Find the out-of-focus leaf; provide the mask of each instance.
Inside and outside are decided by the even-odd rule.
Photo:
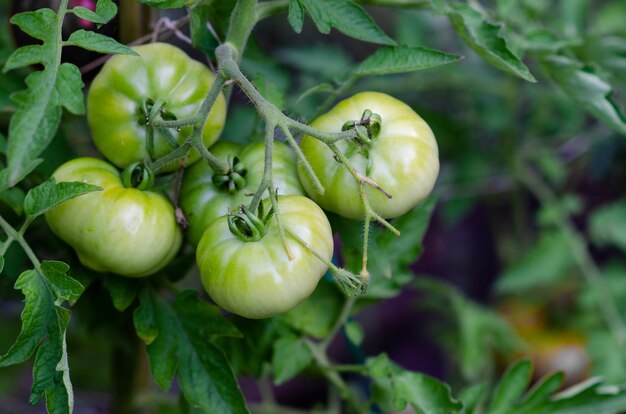
[[[258,76],[253,79],[253,84],[261,94],[262,96],[279,109],[281,110],[285,109],[286,105],[286,100],[284,94],[278,87],[261,76]]]
[[[326,34],[330,33],[331,28],[335,28],[339,31],[351,37],[368,42],[387,45],[392,45],[396,42],[389,37],[380,29],[369,15],[357,4],[351,0],[297,0],[301,6],[311,17],[317,28],[321,33]]]
[[[429,69],[454,62],[458,61],[462,58],[457,55],[453,55],[435,50],[419,47],[399,46],[397,47],[386,47],[378,50],[359,65],[355,72],[358,76],[379,75],[398,73],[410,72]]]
[[[301,303],[295,308],[279,317],[290,326],[298,331],[315,338],[321,339],[330,333],[341,311],[344,301],[344,297],[335,286],[322,279],[313,294]]]
[[[561,49],[568,47],[576,46],[582,43],[582,39],[575,37],[567,37],[560,34],[557,34],[543,27],[535,27],[523,34],[522,41],[524,49],[531,51],[542,53],[555,52]]]
[[[272,361],[272,365],[274,372],[274,383],[281,384],[291,379],[300,373],[304,369],[310,365],[313,359],[310,348],[305,342],[303,338],[296,337],[295,335],[283,336],[275,342]]]
[[[452,23],[455,29],[463,39],[467,45],[486,61],[499,69],[503,70],[529,82],[536,82],[536,80],[525,65],[510,49],[507,44],[507,40],[501,35],[501,25],[492,23],[478,10],[467,4],[457,4],[447,10],[446,14]]]
[[[14,187],[1,192],[0,193],[0,201],[10,207],[16,214],[21,215],[23,211],[23,204],[25,196],[24,191],[18,187]]]
[[[489,412],[493,414],[504,414],[509,412],[511,406],[515,404],[519,398],[523,395],[531,379],[532,369],[532,363],[528,360],[523,360],[509,367],[504,375],[501,379],[496,388],[490,406]]]
[[[398,294],[402,287],[414,278],[407,267],[417,260],[422,250],[422,240],[427,229],[436,203],[436,198],[430,197],[419,206],[394,221],[394,225],[402,234],[398,237],[385,229],[373,228],[371,231],[368,255],[368,270],[370,274],[370,282],[365,298],[378,299],[392,297]],[[353,221],[339,219],[333,221],[333,228],[340,233],[343,244],[343,254],[346,268],[355,271],[360,270],[362,254],[361,223]]]
[[[626,200],[621,200],[599,208],[593,211],[590,218],[589,227],[589,232],[593,241],[600,246],[614,246],[626,252]]]
[[[136,0],[140,3],[148,5],[152,7],[159,8],[180,8],[184,7],[187,3],[191,3],[193,0]]]
[[[303,27],[304,19],[304,11],[301,4],[300,4],[299,0],[289,0],[289,4],[288,21],[291,26],[296,33],[301,33]]]
[[[208,23],[218,37],[223,41],[228,27],[230,14],[236,4],[236,0],[196,0],[190,9],[190,32],[193,46],[210,55],[219,44],[213,33],[209,29]]]
[[[364,331],[362,326],[358,322],[350,321],[345,324],[344,328],[346,337],[353,345],[360,346],[364,338]]]
[[[612,87],[600,77],[587,68],[580,62],[564,56],[552,55],[541,60],[542,65],[549,77],[573,100],[580,106],[617,133],[626,135],[626,119],[612,96],[613,92]]]
[[[140,282],[136,279],[118,276],[116,275],[108,275],[104,282],[105,287],[107,288],[111,297],[114,307],[121,312],[128,308],[138,294],[140,287]],[[146,342],[150,342],[150,336],[156,336],[156,333],[143,338]],[[147,328],[141,331],[146,332]]]
[[[117,13],[117,5],[111,0],[98,0],[95,11],[81,6],[77,6],[72,9],[75,15],[82,19],[101,25],[109,22]]]
[[[535,289],[540,286],[546,286],[563,280],[569,276],[569,272],[574,263],[569,242],[561,233],[548,232],[541,235],[535,246],[531,248],[521,260],[506,268],[495,284],[495,290],[500,294],[519,292]]]
[[[462,375],[469,381],[477,381],[483,378],[493,370],[493,360],[490,356],[491,352],[498,351],[505,355],[510,355],[523,349],[523,343],[508,323],[496,312],[473,302],[466,298],[452,286],[429,278],[419,277],[412,283],[423,296],[420,300],[420,306],[431,308],[442,316],[447,316],[446,321],[453,321],[450,325],[452,334],[449,340],[454,343],[454,348],[460,362]]]
[[[461,403],[452,397],[449,386],[429,376],[415,372],[408,371],[389,360],[386,354],[381,354],[376,357],[370,358],[365,362],[375,385],[390,392],[384,400],[380,394],[376,401],[385,408],[392,407],[396,410],[403,410],[407,404],[411,405],[416,412],[420,412],[436,414],[443,414],[458,413],[462,407]]]

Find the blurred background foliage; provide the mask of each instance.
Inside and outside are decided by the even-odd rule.
[[[626,138],[624,117],[603,107],[626,101],[626,3],[622,0],[487,0],[468,2],[501,23],[509,48],[522,58],[537,82],[533,84],[489,65],[462,41],[447,17],[433,12],[439,2],[411,2],[419,7],[391,8],[373,5],[364,6],[383,30],[400,44],[425,47],[463,55],[463,61],[429,71],[359,78],[352,75],[354,67],[377,49],[336,32],[320,35],[308,18],[300,35],[295,35],[284,14],[269,17],[257,25],[243,61],[243,71],[270,100],[293,117],[310,120],[323,102],[364,90],[384,91],[408,103],[428,122],[438,139],[442,168],[435,193],[437,201],[422,207],[434,210],[430,226],[417,214],[397,221],[405,236],[397,241],[382,231],[374,232],[371,264],[381,268],[395,259],[391,280],[375,280],[359,313],[344,332],[344,340],[334,344],[330,355],[345,364],[362,363],[366,357],[384,352],[399,365],[443,379],[456,390],[478,383],[493,384],[508,363],[525,355],[534,361],[536,378],[552,370],[564,370],[566,385],[600,374],[611,383],[626,383],[626,353],[607,326],[601,309],[606,300],[616,304],[621,319],[626,319]],[[148,376],[120,370],[129,354],[137,352],[130,313],[116,311],[100,281],[83,275],[90,288],[76,306],[69,335],[70,362],[79,413],[105,412],[111,391],[120,395],[131,380],[145,393],[145,412],[174,412],[177,402],[155,390]],[[27,264],[23,254],[15,245],[5,256],[6,262],[0,282],[0,350],[6,351],[20,330],[21,297],[11,286]],[[66,117],[43,163],[28,180],[45,179],[56,166],[76,155],[93,154],[85,119]],[[30,366],[22,365],[0,370],[0,413],[25,413],[42,411],[26,405],[30,384]],[[235,90],[222,140],[244,141],[262,137],[263,127],[255,110],[241,93]],[[310,410],[326,399],[324,383],[308,374],[276,387],[278,401]],[[121,0],[120,16],[106,32],[126,42],[148,33],[155,11]],[[20,41],[6,20],[17,8],[37,8],[53,2],[0,0],[0,65]],[[5,135],[13,105],[7,96],[23,87],[25,71],[0,73],[0,133]],[[358,224],[331,216],[333,226],[342,236],[341,262],[358,261]],[[311,300],[325,301],[306,327],[313,336],[325,332],[324,320],[332,321],[339,303],[323,285]],[[20,207],[24,191],[16,189],[0,203],[3,216]],[[30,236],[33,245],[50,246],[43,221],[36,223]],[[266,326],[251,343],[260,354],[273,347]],[[78,50],[66,58],[84,65],[98,58]],[[263,369],[243,360],[232,363],[250,376]],[[242,385],[250,400],[259,399],[259,390],[242,377]],[[600,79],[612,86],[609,101],[599,92],[604,90]],[[186,277],[181,284],[197,287],[198,278]],[[559,66],[554,56],[577,63]],[[67,247],[58,246],[64,256],[72,256]],[[185,48],[184,42],[175,37],[169,40]],[[164,10],[161,16],[181,17]],[[419,243],[424,230],[423,253]]]

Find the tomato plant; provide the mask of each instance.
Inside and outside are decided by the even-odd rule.
[[[369,413],[415,412],[431,414],[573,413],[615,414],[626,411],[626,204],[624,197],[626,143],[624,55],[626,3],[622,0],[436,0],[88,0],[0,0],[0,65],[0,375],[0,409],[8,412],[215,413]],[[509,298],[520,298],[505,309],[498,305]]]
[[[182,233],[176,222],[173,208],[167,199],[158,193],[132,188],[131,183],[123,183],[120,173],[112,166],[104,161],[92,158],[78,158],[63,164],[52,176],[59,182],[83,182],[99,186],[102,190],[66,202],[46,212],[46,219],[52,231],[75,249],[81,262],[89,268],[101,272],[112,272],[131,277],[147,276],[159,270],[169,263],[177,253],[182,241]]]
[[[230,166],[228,174],[217,174],[213,171],[208,163],[199,162],[190,167],[185,173],[180,194],[180,204],[188,222],[187,237],[196,246],[205,230],[211,222],[231,210],[235,211],[241,204],[245,204],[251,194],[258,187],[263,176],[264,162],[264,145],[260,141],[251,143],[243,147],[239,144],[220,140],[211,150],[215,156],[228,161]],[[285,144],[275,142],[272,157],[273,161],[272,168],[274,184],[280,195],[302,194],[303,190],[297,176],[295,156]]]
[[[173,120],[193,115],[199,108],[215,77],[206,66],[188,57],[181,49],[165,43],[153,43],[132,48],[139,56],[118,55],[107,61],[91,84],[87,98],[87,117],[94,142],[99,151],[111,162],[123,169],[134,162],[163,157],[181,145],[191,133],[191,127],[184,127],[179,130],[167,131],[151,128],[151,121],[160,119]],[[207,147],[216,141],[222,130],[226,114],[225,99],[220,95],[204,123],[202,130],[202,140]],[[191,150],[181,163],[189,165],[200,157],[196,150]],[[175,163],[166,166],[165,170],[173,170],[179,166]]]
[[[353,164],[357,171],[380,186],[384,192],[374,188],[366,189],[372,209],[386,218],[394,218],[406,213],[429,195],[438,176],[439,164],[437,143],[429,126],[406,104],[388,95],[372,92],[364,92],[341,101],[330,111],[311,122],[312,127],[328,132],[341,131],[346,123],[361,124],[365,126],[363,136],[341,142],[336,145]],[[300,176],[309,195],[324,208],[350,219],[362,219],[365,212],[354,177],[331,150],[318,140],[306,135],[301,140],[301,149],[326,190],[320,195],[313,187],[304,169],[300,168]]]

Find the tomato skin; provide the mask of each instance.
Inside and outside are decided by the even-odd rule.
[[[327,266],[293,238],[286,236],[288,245],[293,258],[288,258],[279,234],[275,217],[271,219],[266,233],[260,241],[243,241],[231,233],[225,215],[212,222],[204,233],[197,249],[197,261],[200,271],[202,282],[207,292],[216,303],[228,311],[248,318],[257,319],[271,317],[290,310],[311,294],[326,271]],[[330,260],[333,253],[333,240],[330,225],[324,213],[314,202],[303,196],[292,195],[279,198],[279,207],[283,226],[298,235],[323,257]]]
[[[190,58],[181,50],[174,46],[163,43],[153,43],[131,48],[141,56],[116,55],[107,61],[91,84],[87,98],[87,117],[94,142],[99,151],[111,162],[120,168],[124,168],[136,161],[144,161],[148,156],[146,148],[147,130],[144,103],[147,98],[156,101],[160,98],[164,100],[163,108],[179,119],[193,115],[200,106],[215,78],[211,71],[200,63]],[[226,101],[221,92],[207,119],[202,132],[203,141],[207,147],[213,144],[219,136],[225,123]],[[154,146],[156,158],[162,157],[173,149],[164,137],[163,132],[154,128]],[[179,131],[169,129],[178,144],[182,144],[191,133],[192,127],[184,127]],[[199,153],[192,149],[184,160],[183,165],[189,165],[199,159]],[[180,166],[177,162],[165,167],[165,171],[171,171]]]
[[[213,171],[206,162],[198,162],[186,170],[183,179],[180,195],[180,205],[189,224],[186,235],[193,245],[197,245],[205,230],[212,221],[227,213],[229,208],[234,211],[241,204],[248,204],[252,198],[248,194],[254,193],[262,180],[264,167],[264,146],[262,141],[253,142],[245,146],[231,142],[221,141],[211,148],[212,153],[224,161],[229,156],[237,156],[241,164],[248,170],[245,177],[246,185],[242,188],[231,193],[216,186],[212,181]],[[295,156],[286,144],[276,141],[273,146],[273,160],[272,169],[274,185],[278,189],[279,195],[305,194],[297,175]]]
[[[182,243],[182,234],[176,222],[174,209],[166,198],[158,193],[123,187],[119,173],[116,168],[104,161],[93,158],[77,158],[60,166],[53,175],[57,182],[79,181],[100,186],[103,190],[86,194],[69,200],[50,210],[44,215],[53,232],[75,249],[81,262],[88,268],[101,272],[111,272],[130,277],[146,276],[159,270],[169,263],[177,253]]]
[[[362,92],[342,101],[328,112],[311,122],[311,126],[324,132],[340,132],[346,121],[359,120],[366,108],[382,117],[380,134],[373,140],[373,145],[370,151],[371,170],[368,176],[394,197],[389,199],[379,191],[367,186],[366,191],[372,208],[383,217],[390,218],[399,217],[417,205],[431,192],[439,173],[438,147],[434,135],[425,121],[406,104],[386,94],[375,92]],[[333,153],[324,143],[310,136],[303,136],[300,146],[305,156],[325,189],[324,195],[320,195],[313,186],[301,163],[299,163],[299,175],[307,194],[323,208],[350,219],[364,219],[364,210],[357,184],[347,169],[340,163],[333,159]],[[351,164],[362,174],[366,175],[367,160],[361,153],[355,152],[350,159]],[[347,148],[354,143],[344,139],[336,144],[345,155]]]

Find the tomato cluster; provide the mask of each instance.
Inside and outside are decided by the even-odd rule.
[[[272,187],[264,192],[276,191],[277,198],[250,201],[264,179],[265,145],[261,142],[253,142],[245,146],[224,141],[211,146],[221,133],[226,117],[226,102],[221,93],[205,120],[201,133],[203,141],[215,157],[228,167],[227,171],[216,171],[193,150],[159,170],[167,172],[186,167],[180,193],[180,205],[188,223],[187,238],[197,249],[197,261],[204,287],[214,301],[228,311],[250,318],[265,318],[287,311],[310,295],[325,272],[333,253],[333,235],[328,219],[320,207],[351,219],[363,219],[365,211],[359,188],[352,174],[323,142],[308,136],[302,138],[301,149],[324,187],[323,194],[318,193],[302,165],[287,145],[275,141],[272,151]],[[176,254],[182,244],[182,233],[168,195],[149,190],[153,179],[149,164],[182,146],[192,133],[192,125],[174,130],[153,126],[151,122],[186,119],[196,113],[215,79],[211,71],[174,46],[157,43],[133,48],[140,56],[115,56],[106,63],[91,85],[88,96],[88,121],[95,145],[109,162],[125,170],[121,175],[112,164],[93,158],[79,158],[64,164],[54,174],[56,181],[80,181],[100,186],[102,190],[67,201],[45,215],[53,232],[74,248],[82,264],[96,271],[111,272],[130,277],[148,276],[163,268]],[[365,92],[344,100],[326,114],[312,122],[311,126],[327,133],[355,128],[356,138],[339,141],[337,145],[357,171],[389,194],[368,187],[365,193],[372,209],[386,219],[398,217],[417,205],[432,190],[439,168],[436,141],[428,125],[407,105],[383,93]]]

